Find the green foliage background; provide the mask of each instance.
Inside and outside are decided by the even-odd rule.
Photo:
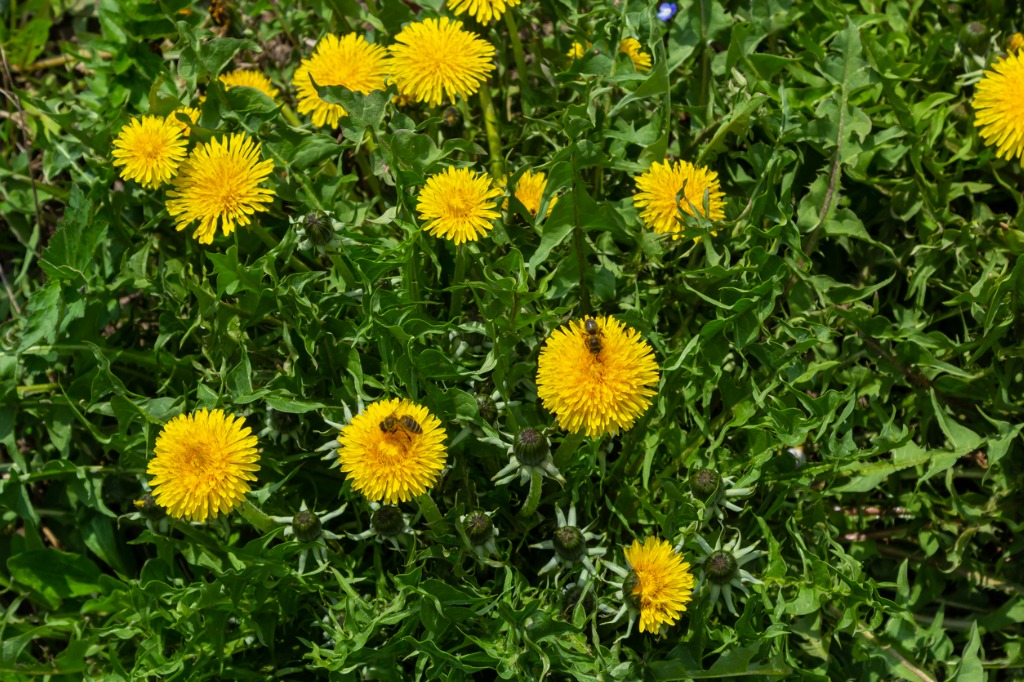
[[[1022,666],[1021,429],[1024,423],[1022,168],[983,147],[973,128],[970,89],[1023,18],[998,2],[691,1],[663,24],[650,3],[529,0],[512,10],[525,49],[519,60],[506,20],[477,30],[498,48],[498,69],[490,81],[500,140],[488,141],[479,98],[460,102],[454,128],[441,121],[442,109],[393,106],[390,91],[359,97],[337,87],[325,91],[352,111],[340,134],[288,122],[281,108],[254,90],[221,88],[216,74],[254,63],[279,86],[292,109],[291,74],[322,33],[358,31],[385,45],[417,11],[400,1],[240,2],[216,36],[205,7],[182,0],[73,2],[0,3],[5,60],[0,181],[3,353],[0,357],[0,505],[3,515],[0,674],[4,679],[502,679],[657,680],[720,677],[839,679],[1020,679]],[[205,405],[247,415],[264,448],[255,503],[272,515],[291,516],[303,501],[321,513],[348,505],[326,528],[342,536],[368,529],[370,509],[317,451],[349,409],[385,396],[409,396],[442,418],[450,437],[449,469],[432,495],[449,523],[431,530],[413,505],[404,505],[418,534],[403,552],[369,540],[331,540],[329,570],[299,576],[301,544],[276,532],[260,534],[235,515],[206,526],[148,521],[135,511],[156,433],[170,417]],[[508,458],[497,442],[527,426],[558,428],[536,400],[535,358],[551,329],[589,312],[612,314],[642,332],[663,371],[656,402],[632,431],[582,445],[564,471],[568,485],[546,482],[538,516],[521,518],[526,487],[489,483]],[[695,538],[755,541],[767,555],[746,567],[763,581],[733,615],[699,591],[678,625],[660,639],[607,623],[596,602],[618,609],[608,571],[578,602],[537,570],[551,554],[528,546],[551,536],[555,509],[572,503],[620,565],[622,546],[650,534],[683,543],[691,562],[701,554]],[[139,113],[165,113],[206,93],[198,138],[246,130],[275,162],[276,202],[258,227],[203,247],[172,227],[159,193],[119,181],[108,152],[120,127]],[[457,249],[421,231],[413,207],[424,177],[456,162],[482,170],[544,170],[555,209],[535,223],[515,199],[490,236],[464,250],[465,273],[456,277]],[[635,176],[667,155],[708,165],[722,177],[729,221],[697,243],[667,241],[644,229],[631,202]],[[711,467],[755,491],[721,521],[689,494],[688,473]],[[342,222],[342,246],[323,255],[298,249],[293,219],[326,207]],[[494,512],[499,554],[482,562],[466,546],[457,518],[474,508]],[[631,35],[655,56],[650,73],[637,73],[615,46]],[[493,393],[504,406],[493,422],[480,417],[476,396]],[[576,64],[564,57],[573,40],[594,44]],[[442,2],[427,0],[418,14],[437,17]],[[786,449],[797,445],[807,454],[802,468]]]

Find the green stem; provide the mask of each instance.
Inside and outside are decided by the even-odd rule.
[[[291,108],[286,104],[281,107],[281,113],[282,115],[288,123],[295,127],[302,127],[302,122]]]
[[[521,104],[524,114],[528,114],[527,107],[527,99],[526,94],[528,90],[528,79],[523,46],[519,37],[519,29],[513,13],[510,8],[504,15],[508,29],[510,40],[512,44],[514,57],[518,74]]]
[[[16,389],[18,396],[23,398],[26,394],[33,393],[49,392],[60,387],[55,383],[46,383],[44,384],[38,384],[19,386]]]
[[[529,492],[527,499],[519,513],[519,516],[524,519],[528,519],[533,516],[539,506],[542,491],[543,481],[543,475],[539,469],[534,469],[531,476]]]
[[[381,196],[381,190],[379,182],[377,178],[372,172],[366,157],[361,151],[356,153],[356,160],[361,172],[361,175],[366,181],[372,194],[371,198],[371,203],[375,203],[376,199]],[[368,150],[367,154],[371,153]]]
[[[455,270],[451,285],[452,290],[450,307],[449,312],[449,318],[453,319],[458,315],[463,303],[465,288],[460,286],[465,278],[465,273],[468,259],[467,254],[468,247],[464,244],[456,246],[456,257]]]
[[[266,514],[254,506],[247,497],[238,509],[239,513],[249,524],[262,533],[267,533],[275,529],[278,524]]]
[[[566,437],[552,456],[554,466],[564,475],[565,469],[570,462],[571,458],[585,438],[584,431],[579,431]]]
[[[501,180],[504,174],[504,161],[500,134],[498,128],[496,111],[487,86],[485,85],[479,90],[479,95],[491,159],[490,164],[492,177],[496,180]]]
[[[572,155],[573,177],[574,188],[573,193],[573,238],[578,267],[579,279],[581,312],[585,315],[591,314],[591,306],[589,292],[586,283],[586,264],[584,244],[583,228],[581,224],[579,194],[582,190],[576,163],[575,149]]]
[[[446,524],[442,515],[438,507],[429,494],[425,493],[416,498],[417,503],[420,509],[432,530],[436,533],[443,533],[446,529]]]

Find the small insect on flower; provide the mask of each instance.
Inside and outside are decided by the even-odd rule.
[[[600,353],[603,347],[601,341],[603,334],[600,329],[596,319],[592,318],[586,318],[584,325],[584,329],[586,336],[585,341],[589,352],[596,356]]]

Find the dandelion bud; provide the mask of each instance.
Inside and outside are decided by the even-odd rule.
[[[622,592],[623,598],[628,604],[637,609],[640,609],[640,592],[638,589],[640,585],[640,580],[635,570],[630,572],[623,582],[622,587]]]
[[[329,243],[333,236],[333,227],[329,218],[323,211],[315,211],[306,215],[302,222],[304,229],[306,238],[315,246],[323,246]]]
[[[320,520],[316,515],[309,511],[300,511],[293,516],[292,523],[292,529],[296,537],[300,542],[307,543],[316,541],[321,535],[322,526]]]
[[[564,561],[574,561],[580,559],[584,554],[586,550],[586,543],[584,535],[579,529],[573,526],[563,526],[555,531],[553,535],[552,542],[555,551]]]
[[[497,409],[494,401],[489,395],[477,395],[476,400],[480,417],[488,423],[493,423],[497,415]]]
[[[704,564],[705,573],[710,581],[717,584],[725,584],[730,582],[736,573],[738,566],[736,559],[730,552],[719,550],[710,554]]]
[[[470,514],[465,518],[464,523],[467,537],[474,546],[485,545],[494,535],[493,523],[487,514],[478,511]]]
[[[986,26],[979,22],[970,22],[962,26],[959,36],[959,41],[962,48],[965,52],[968,51],[980,54],[985,51],[988,35],[988,30]]]
[[[721,479],[720,475],[713,471],[708,469],[701,469],[691,476],[690,482],[692,494],[699,499],[706,500],[712,497],[718,490],[720,485]]]
[[[400,535],[405,527],[405,520],[400,510],[394,506],[383,506],[375,511],[371,517],[371,528],[379,535],[387,537]]]
[[[514,445],[514,452],[521,464],[528,466],[536,466],[541,464],[550,453],[550,446],[547,438],[534,428],[525,428],[517,435]]]

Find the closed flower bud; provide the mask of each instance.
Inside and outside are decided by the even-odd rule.
[[[301,542],[308,543],[316,541],[321,535],[322,526],[320,520],[316,515],[309,511],[300,511],[292,518],[292,528],[296,538]]]
[[[988,30],[986,26],[979,22],[970,22],[963,25],[960,31],[959,40],[962,49],[966,52],[971,52],[977,54],[982,54],[987,50]]]
[[[473,512],[465,518],[464,523],[467,537],[474,546],[485,545],[494,535],[493,523],[487,514],[480,512]]]
[[[314,211],[305,216],[302,222],[304,229],[306,238],[315,246],[323,246],[329,243],[334,235],[333,226],[329,217],[322,211]]]
[[[631,571],[622,583],[622,591],[623,599],[630,605],[637,609],[641,607],[640,600],[640,594],[636,591],[640,583],[639,577],[635,571]]]
[[[717,584],[725,584],[730,582],[735,575],[738,567],[736,559],[730,552],[719,550],[709,555],[704,564],[704,569],[707,576],[710,581]]]
[[[492,424],[497,415],[497,409],[494,401],[489,395],[477,395],[476,400],[480,417],[485,421]]]
[[[701,469],[691,476],[690,482],[692,494],[699,499],[706,500],[710,498],[718,491],[721,481],[720,475],[713,471],[708,469]]]
[[[564,526],[556,530],[553,535],[552,542],[555,551],[564,561],[574,561],[580,559],[584,554],[586,550],[586,541],[584,535],[579,529],[574,526]]]
[[[394,506],[383,506],[375,511],[371,517],[371,527],[373,531],[382,536],[388,537],[398,535],[402,533],[405,527],[405,520],[400,510]]]
[[[534,428],[525,428],[516,436],[514,447],[514,452],[521,464],[528,466],[536,466],[541,464],[550,453],[550,446],[547,438]]]

